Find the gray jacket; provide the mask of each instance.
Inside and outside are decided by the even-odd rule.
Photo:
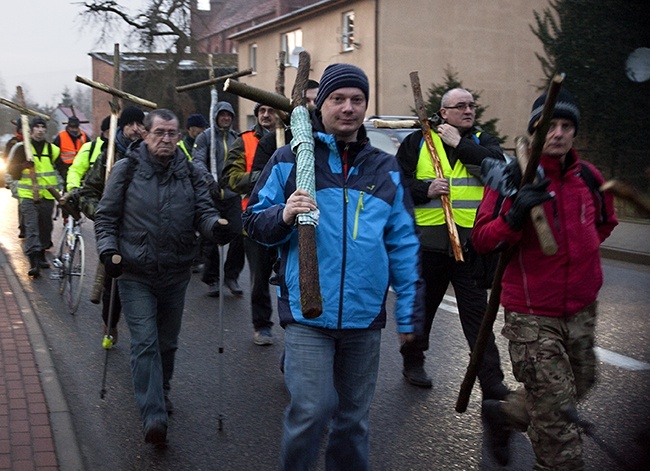
[[[219,188],[216,183],[221,179],[224,165],[230,148],[232,144],[238,137],[238,133],[230,127],[228,128],[216,128],[215,139],[217,144],[216,149],[216,170],[217,178],[216,182],[211,181],[211,188],[213,196],[219,199],[226,199],[240,196],[235,192],[226,187]],[[212,127],[204,131],[196,138],[192,152],[192,161],[195,165],[202,166],[210,175],[212,170],[210,156]],[[217,103],[215,115],[215,121],[219,111],[228,111],[234,116],[234,111],[230,103],[223,101]]]
[[[191,276],[191,266],[196,250],[197,241],[196,230],[208,238],[212,238],[213,228],[217,222],[219,215],[212,202],[206,182],[179,148],[166,168],[154,161],[144,143],[135,149],[129,149],[125,158],[115,163],[96,212],[95,231],[99,255],[115,251],[122,255],[123,271],[122,279],[134,280],[149,284],[170,285],[183,281]]]

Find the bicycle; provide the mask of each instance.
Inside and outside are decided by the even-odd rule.
[[[80,302],[83,282],[85,274],[85,245],[81,230],[81,224],[85,219],[77,211],[71,211],[55,190],[49,189],[64,210],[62,211],[65,221],[64,229],[59,244],[58,250],[52,264],[55,269],[50,278],[59,280],[59,295],[65,295],[70,314],[74,314],[77,310]]]

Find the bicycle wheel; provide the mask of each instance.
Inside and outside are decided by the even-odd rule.
[[[74,314],[78,308],[80,302],[85,270],[85,249],[84,240],[81,235],[75,235],[70,255],[68,266],[68,305],[70,314]]]
[[[53,261],[53,266],[55,270],[52,273],[51,278],[59,280],[59,294],[62,295],[65,291],[67,280],[66,274],[67,262],[69,255],[69,250],[66,243],[67,237],[67,229],[64,227],[58,247],[57,256]]]

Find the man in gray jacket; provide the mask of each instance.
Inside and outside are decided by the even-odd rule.
[[[210,184],[210,190],[215,206],[223,218],[227,219],[233,233],[233,238],[230,243],[224,265],[224,284],[235,296],[240,296],[244,293],[238,283],[238,278],[244,266],[245,258],[241,218],[241,196],[227,187],[222,187],[217,183],[221,178],[225,162],[231,145],[238,138],[238,133],[231,128],[235,116],[234,111],[230,103],[222,101],[217,103],[215,114],[216,169],[213,170],[211,160],[211,138],[212,128],[208,128],[197,137],[192,153],[192,160],[195,165],[199,165],[212,175],[216,175],[217,179],[209,178]],[[207,241],[204,246],[205,262],[202,281],[208,285],[208,296],[216,297],[220,296],[219,283],[219,251],[217,245]]]
[[[131,368],[136,401],[139,408],[144,429],[145,442],[162,447],[166,442],[168,414],[172,409],[169,394],[187,286],[191,277],[191,266],[197,241],[196,231],[218,243],[227,243],[230,236],[228,226],[219,224],[219,214],[211,202],[207,184],[200,171],[192,166],[176,144],[179,138],[179,120],[170,110],[158,109],[149,113],[144,120],[144,142],[135,149],[129,148],[126,157],[114,165],[95,215],[95,229],[98,253],[108,275],[117,279],[124,313],[131,335]]]

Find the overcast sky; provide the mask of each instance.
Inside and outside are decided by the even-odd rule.
[[[135,49],[125,42],[125,31],[116,31],[116,36],[98,45],[99,32],[96,27],[85,26],[79,14],[83,11],[82,0],[3,0],[0,48],[0,96],[9,100],[14,95],[17,85],[22,85],[28,101],[36,102],[40,105],[57,105],[60,101],[62,92],[67,85],[73,95],[76,88],[84,86],[74,81],[77,75],[92,78],[90,52],[108,52],[112,54],[115,41],[120,43],[120,51],[131,51]],[[147,0],[118,0],[134,10],[138,9]]]

